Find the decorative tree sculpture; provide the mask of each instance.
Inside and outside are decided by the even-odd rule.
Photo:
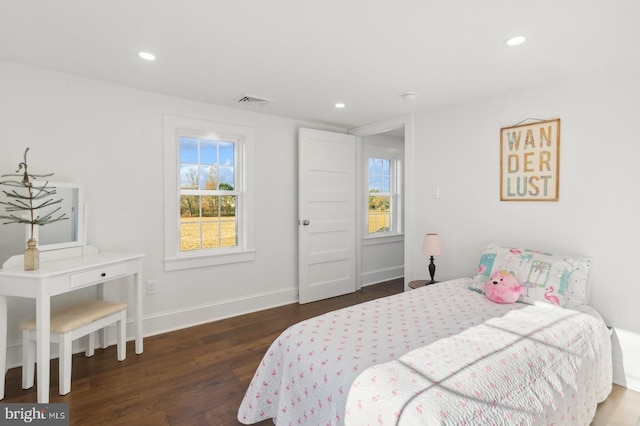
[[[25,148],[24,161],[20,162],[15,174],[0,175],[0,178],[15,178],[17,179],[0,180],[0,184],[13,188],[1,191],[7,196],[7,201],[0,201],[5,207],[7,215],[0,215],[0,219],[6,220],[2,224],[18,223],[30,225],[30,237],[27,243],[27,250],[25,254],[25,270],[34,270],[39,268],[39,258],[36,246],[37,242],[34,237],[35,225],[42,226],[62,220],[68,219],[65,213],[58,214],[59,206],[41,216],[37,214],[38,210],[57,205],[63,200],[51,198],[57,193],[55,187],[49,187],[47,182],[40,184],[33,183],[37,179],[52,176],[53,173],[41,175],[28,172],[27,155],[29,148]],[[25,216],[16,212],[26,212]]]

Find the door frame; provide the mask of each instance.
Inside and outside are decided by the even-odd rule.
[[[356,158],[357,162],[356,175],[357,195],[361,193],[363,172],[362,167],[362,137],[378,134],[403,127],[405,131],[404,150],[404,213],[405,217],[404,222],[404,287],[405,291],[409,289],[408,284],[410,280],[414,257],[409,254],[420,251],[419,247],[409,247],[408,241],[414,240],[405,236],[413,232],[414,221],[408,217],[408,213],[413,211],[415,191],[412,178],[414,169],[413,142],[414,124],[413,114],[407,115],[349,129],[347,133],[356,136]],[[362,271],[362,230],[363,212],[362,203],[356,202],[357,227],[356,232],[356,291],[362,287],[361,275]]]

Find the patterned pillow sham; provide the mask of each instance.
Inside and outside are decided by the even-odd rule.
[[[519,301],[530,304],[541,301],[567,307],[571,307],[586,304],[589,296],[588,275],[592,261],[589,257],[556,255],[528,249],[503,247],[493,244],[485,245],[473,281],[469,288],[483,294],[483,285],[496,270],[506,270],[515,276],[519,284],[524,288]]]

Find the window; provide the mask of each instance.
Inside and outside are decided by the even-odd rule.
[[[401,211],[400,172],[400,161],[397,149],[378,146],[374,147],[365,147],[366,157],[366,201],[367,205],[366,228],[366,235],[373,236],[395,234],[401,233]]]
[[[238,245],[237,209],[240,193],[235,190],[235,148],[239,141],[222,141],[184,136],[179,136],[180,216],[180,250],[185,251],[226,247],[234,247]]]
[[[391,189],[391,173],[390,168],[391,160],[382,158],[368,158],[368,168],[369,172],[368,179],[368,233],[390,232],[392,229],[392,221],[391,200],[392,196]]]
[[[165,270],[170,270],[254,260],[252,172],[253,129],[235,125],[172,116],[166,115],[164,128],[165,150]]]

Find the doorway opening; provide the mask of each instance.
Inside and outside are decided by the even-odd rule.
[[[350,133],[358,136],[356,205],[357,217],[356,249],[357,253],[357,289],[367,286],[404,277],[405,265],[404,253],[405,213],[405,138],[406,120],[402,119],[350,130]]]

